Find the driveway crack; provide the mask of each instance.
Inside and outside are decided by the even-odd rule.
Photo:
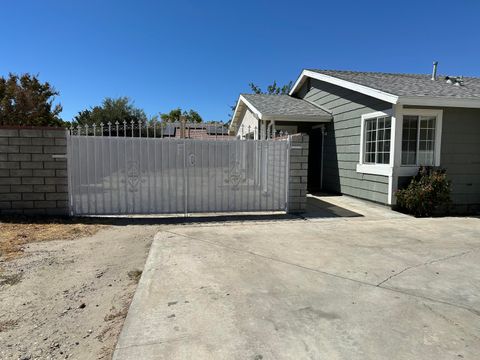
[[[454,258],[458,257],[463,256],[472,252],[475,250],[478,250],[478,248],[474,248],[467,251],[465,251],[444,257],[435,259],[422,263],[419,264],[406,267],[399,272],[391,275],[380,282],[375,286],[379,287],[393,278],[398,276],[407,271],[411,269],[415,269],[421,267],[445,261]]]
[[[412,268],[416,268],[430,264],[448,260],[455,257],[459,257],[480,249],[480,248],[473,248],[469,250],[441,258],[435,259],[416,265],[411,266],[404,269],[400,272],[389,277],[383,281],[376,285],[375,284],[340,275],[290,262],[282,259],[264,255],[245,249],[237,248],[212,241],[185,234],[178,233],[171,230],[164,230],[165,233],[169,233],[178,236],[201,242],[233,251],[238,252],[242,252],[254,256],[268,260],[273,261],[295,267],[327,276],[356,283],[360,285],[368,286],[417,298],[462,309],[470,312],[475,315],[480,316],[480,311],[461,304],[452,303],[447,301],[426,296],[412,293],[398,289],[380,286],[381,285],[390,279]]]

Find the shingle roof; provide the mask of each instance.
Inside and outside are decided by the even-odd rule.
[[[419,74],[403,74],[372,72],[339,71],[335,70],[330,70],[308,69],[308,70],[337,78],[399,96],[438,97],[465,99],[476,99],[480,98],[480,78],[476,77],[463,77],[463,86],[458,86],[447,83],[445,79],[446,75],[438,75],[436,80],[431,80],[431,75]]]
[[[330,113],[304,100],[292,97],[288,95],[278,95],[256,94],[242,94],[243,97],[263,115],[267,115],[271,116],[275,115],[290,116],[306,116],[331,117]]]

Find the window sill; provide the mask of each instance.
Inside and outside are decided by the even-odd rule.
[[[391,176],[393,171],[392,167],[388,164],[357,164],[356,169],[357,172],[360,173],[376,175],[387,176]]]

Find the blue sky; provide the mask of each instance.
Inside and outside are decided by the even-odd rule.
[[[316,68],[395,72],[429,73],[433,59],[439,61],[439,72],[443,74],[480,76],[480,2],[476,0],[438,1],[293,1],[216,1],[76,0],[17,0],[2,2],[0,17],[0,32],[2,36],[0,75],[28,72],[40,74],[41,80],[51,82],[61,94],[59,100],[64,108],[62,117],[68,121],[80,110],[99,104],[104,97],[128,96],[150,116],[177,107],[196,109],[207,120],[228,120],[229,105],[234,103],[239,93],[249,91],[248,83],[254,82],[264,88],[274,80],[281,84],[296,79],[302,68]]]

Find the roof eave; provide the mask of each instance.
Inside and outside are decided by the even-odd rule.
[[[466,98],[465,99],[459,98],[432,97],[413,96],[403,96],[398,98],[398,103],[403,105],[418,106],[448,107],[474,108],[480,108],[480,99]]]
[[[261,120],[276,121],[281,121],[304,122],[328,122],[332,120],[332,116],[328,115],[292,115],[272,114],[262,114]]]
[[[292,96],[299,90],[307,78],[312,78],[355,91],[390,103],[394,104],[398,103],[399,96],[376,89],[362,85],[352,82],[328,75],[309,70],[303,70],[299,77],[290,91],[288,95]]]

